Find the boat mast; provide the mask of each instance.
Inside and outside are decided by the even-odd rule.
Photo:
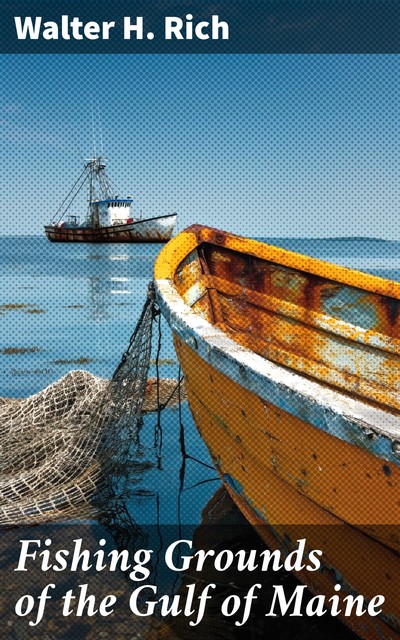
[[[98,154],[96,144],[96,134],[95,115],[94,108],[92,108],[93,151],[93,156],[88,165],[90,173],[90,186],[89,199],[91,215],[91,223],[93,227],[100,227],[99,201],[111,198],[111,189],[109,179],[105,171],[106,167],[105,157],[104,159],[103,141],[100,118],[99,104],[97,116],[98,120],[98,131],[100,138],[100,150]]]
[[[94,108],[92,105],[92,124],[93,146],[93,154],[92,158],[88,163],[88,167],[90,175],[89,185],[90,183],[89,192],[89,198],[90,220],[92,227],[97,228],[100,226],[99,213],[98,199],[95,192],[95,181],[97,157],[96,144],[95,117],[94,112]]]
[[[130,196],[121,200],[118,195],[114,195],[117,188],[110,179],[106,171],[107,162],[104,156],[103,137],[101,126],[99,108],[97,113],[98,121],[98,132],[96,130],[95,112],[92,108],[92,120],[93,152],[91,157],[85,159],[82,172],[57,210],[50,223],[58,225],[62,223],[65,227],[64,217],[85,185],[87,200],[86,218],[82,227],[87,228],[100,228],[106,216],[107,222],[111,219],[114,225],[116,220],[121,224],[120,217],[124,221],[129,219],[131,200]],[[66,222],[72,226],[77,226],[77,216],[71,216],[75,222]],[[96,138],[99,134],[99,152],[97,149]],[[123,213],[129,209],[126,215],[121,216],[122,211],[121,204],[124,209]]]
[[[99,213],[99,207],[95,192],[95,182],[96,164],[97,160],[96,156],[91,160],[89,161],[88,165],[90,176],[89,185],[90,183],[89,192],[89,201],[91,224],[92,227],[97,228],[100,226]]]

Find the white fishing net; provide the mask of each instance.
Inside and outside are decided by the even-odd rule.
[[[131,445],[137,436],[142,410],[152,410],[176,397],[176,381],[168,379],[161,382],[161,387],[148,380],[153,320],[158,313],[151,286],[148,297],[128,348],[110,381],[100,378],[86,371],[72,371],[39,393],[22,400],[4,399],[0,402],[0,526],[38,523],[63,517],[74,517],[83,513],[89,514],[110,499],[120,487],[124,464],[128,458]]]

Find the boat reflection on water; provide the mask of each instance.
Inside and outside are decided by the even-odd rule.
[[[85,254],[85,278],[87,282],[88,292],[87,298],[92,320],[113,322],[115,324],[118,320],[118,307],[137,305],[139,309],[143,300],[143,292],[146,293],[148,283],[152,277],[152,266],[157,249],[157,245],[149,245],[144,248],[138,247],[129,247],[129,251],[122,251],[111,245],[105,245],[92,250],[88,250]]]

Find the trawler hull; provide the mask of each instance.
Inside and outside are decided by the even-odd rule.
[[[176,222],[176,215],[161,216],[133,222],[132,223],[101,227],[81,227],[55,226],[51,225],[45,226],[45,232],[49,241],[54,242],[112,243],[165,243],[169,241],[172,235]]]

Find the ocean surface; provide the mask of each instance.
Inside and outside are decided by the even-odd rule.
[[[43,237],[0,237],[0,396],[20,398],[36,393],[72,369],[85,369],[99,376],[110,378],[128,344],[146,297],[147,287],[152,278],[154,261],[160,249],[159,245],[108,245],[51,244]],[[154,442],[155,414],[146,415],[140,437],[140,457],[146,464],[140,474],[133,472],[125,508],[133,522],[144,531],[153,546],[165,544],[160,538],[177,539],[184,531],[190,538],[199,525],[206,505],[213,510],[220,499],[212,498],[221,485],[211,466],[207,451],[196,431],[187,405],[183,404],[180,416],[178,406],[164,411],[162,417],[162,458]],[[400,281],[400,242],[360,238],[310,239],[273,239],[264,241],[346,266]],[[179,637],[198,638],[239,637],[256,638],[265,633],[268,627],[258,619],[249,627],[238,628],[232,624],[219,630],[218,615],[207,628],[207,633],[188,628]],[[300,633],[289,618],[289,623],[278,628],[276,638],[319,637],[323,633],[328,637],[350,638],[342,626],[332,631],[319,626],[323,621],[314,622]],[[178,378],[179,371],[169,328],[162,321],[161,377]],[[110,621],[102,637],[141,638],[148,634],[133,628],[137,622],[131,618],[127,622],[122,614],[118,621],[122,629],[116,634]],[[90,639],[94,621],[73,620],[69,637]],[[22,619],[15,620],[7,604],[4,613],[16,639],[33,637],[37,629],[30,629],[17,632]],[[185,429],[185,449],[189,457],[183,460],[180,439],[180,417]],[[54,629],[43,627],[49,638],[62,638],[60,628],[54,620]],[[34,527],[28,537],[43,536],[44,528]],[[78,537],[70,528],[89,524],[68,525],[69,538]],[[8,559],[13,558],[12,541],[8,539]],[[91,531],[96,539],[96,523],[91,523]],[[11,567],[7,563],[0,566],[4,572]],[[152,363],[150,376],[157,374]],[[235,526],[239,526],[240,516],[236,515]],[[246,541],[251,535],[245,527]],[[160,577],[166,584],[170,578]]]
[[[51,244],[44,237],[0,237],[0,300],[1,340],[0,369],[1,373],[0,394],[13,397],[21,397],[37,392],[81,362],[94,374],[107,377],[111,375],[128,343],[146,296],[147,287],[152,278],[154,261],[160,249],[160,245],[107,245]],[[363,238],[299,239],[263,238],[266,242],[373,274],[400,281],[400,242]],[[176,375],[175,357],[169,333],[165,326],[163,345],[164,360],[163,377]],[[15,347],[25,351],[21,353],[8,354],[3,351]]]

